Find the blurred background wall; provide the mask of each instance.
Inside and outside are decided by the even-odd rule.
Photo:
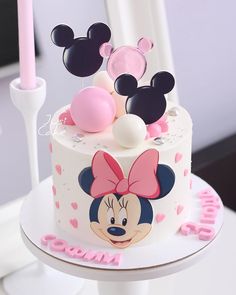
[[[211,0],[204,0],[194,1],[180,0],[176,1],[166,0],[166,5],[176,76],[181,104],[190,112],[194,122],[194,131],[193,144],[194,152],[234,133],[236,128],[236,84],[235,80],[236,54],[236,36],[235,32],[236,22],[235,16],[236,2],[232,0],[219,1]],[[50,34],[53,27],[60,23],[66,23],[73,27],[76,35],[85,35],[88,26],[97,21],[107,22],[106,12],[103,0],[88,0],[84,1],[70,0],[41,0],[35,1],[35,9],[36,27],[41,55],[37,69],[38,75],[46,79],[48,85],[47,94],[47,100],[39,115],[39,126],[43,125],[48,119],[47,115],[52,114],[61,106],[69,103],[74,93],[81,88],[81,80],[69,74],[64,67],[61,60],[62,50],[51,43]],[[17,75],[0,80],[0,204],[26,194],[30,188],[29,170],[23,121],[19,113],[13,106],[9,97],[8,84]],[[39,136],[40,175],[42,180],[50,174],[50,161],[48,149],[49,138],[45,136]],[[84,86],[89,85],[90,79],[84,80]]]

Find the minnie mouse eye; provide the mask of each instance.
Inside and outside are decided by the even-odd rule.
[[[125,226],[126,226],[127,222],[127,219],[125,217],[122,221],[122,225]]]
[[[115,224],[115,220],[114,213],[113,209],[110,207],[109,209],[108,207],[107,216],[107,224]]]
[[[124,207],[122,208],[121,209],[119,213],[118,219],[118,223],[122,225],[122,226],[126,226],[128,221],[127,218],[127,212],[125,208]]]

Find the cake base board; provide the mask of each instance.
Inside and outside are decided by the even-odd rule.
[[[216,234],[213,240],[209,241],[201,241],[195,235],[185,236],[178,233],[166,240],[158,243],[140,247],[134,247],[123,250],[116,249],[114,250],[103,247],[99,247],[80,242],[79,246],[87,249],[112,253],[122,253],[123,257],[120,266],[104,265],[67,257],[64,253],[58,252],[53,252],[48,248],[42,245],[40,239],[46,234],[55,234],[58,238],[66,240],[71,245],[78,245],[78,241],[59,228],[53,218],[53,205],[51,191],[52,180],[49,178],[44,181],[26,197],[21,213],[20,221],[23,239],[26,244],[35,255],[41,260],[52,267],[70,274],[90,279],[113,281],[119,280],[122,281],[143,280],[167,275],[178,271],[191,265],[201,257],[203,257],[215,242],[223,223],[223,206],[222,202],[219,210],[216,222],[213,226],[215,229]],[[199,222],[199,199],[196,193],[206,188],[210,188],[208,184],[197,176],[192,175],[193,181],[192,207],[190,216],[188,221]],[[102,270],[102,272],[97,271]]]

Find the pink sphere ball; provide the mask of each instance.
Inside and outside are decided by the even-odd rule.
[[[97,87],[91,87],[93,86],[82,89],[79,93],[78,92],[75,96],[72,101],[70,110],[71,116],[76,125],[82,130],[88,132],[98,132],[102,131],[113,122],[116,112],[116,105],[114,100],[110,93],[104,89]]]
[[[161,136],[162,132],[161,126],[160,126],[157,124],[154,123],[147,126],[147,131],[149,135],[149,137],[157,137]]]

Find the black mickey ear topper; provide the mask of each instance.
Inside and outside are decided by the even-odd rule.
[[[133,76],[128,74],[124,74],[120,76],[115,80],[114,86],[117,93],[124,96],[130,96],[134,94],[136,92],[138,83],[137,82],[136,78]]]
[[[99,70],[102,64],[103,59],[99,52],[99,49],[102,44],[109,41],[111,36],[110,30],[108,26],[102,23],[96,23],[89,27],[87,32],[87,36],[85,37],[74,38],[74,34],[72,29],[66,25],[59,25],[54,28],[51,35],[51,38],[54,44],[60,47],[65,47],[63,54],[63,62],[67,70],[72,74],[79,77],[84,77],[92,75]]]
[[[120,76],[116,79],[115,84],[115,89],[118,94],[128,96],[126,103],[126,113],[134,114],[142,118],[145,124],[151,124],[155,122],[161,118],[165,112],[166,108],[166,100],[164,95],[172,90],[174,86],[175,82],[174,77],[168,72],[157,72],[151,80],[150,86],[143,86],[137,88],[137,80],[133,76],[126,74]]]
[[[164,71],[160,72],[159,72],[154,75],[151,80],[151,86],[155,88],[161,93],[166,94],[170,92],[174,87],[175,83],[175,80],[172,74],[168,72]]]
[[[51,38],[54,44],[60,47],[69,47],[72,45],[74,38],[74,33],[72,29],[68,26],[63,24],[56,26],[53,30],[51,34]]]
[[[94,40],[99,46],[103,44],[104,43],[109,41],[111,37],[111,33],[110,29],[106,24],[102,23],[96,23],[92,25],[91,25],[88,30],[87,33],[87,37],[90,39]]]

